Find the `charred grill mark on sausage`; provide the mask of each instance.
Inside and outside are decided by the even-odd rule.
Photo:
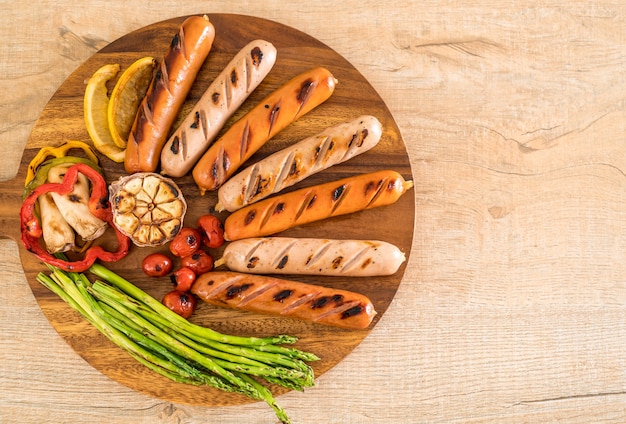
[[[232,87],[237,87],[239,79],[236,68],[233,68],[231,71],[229,80]]]
[[[372,181],[366,185],[364,195],[370,199],[365,207],[368,208],[378,199],[383,192],[384,186],[388,179],[389,178],[384,178],[376,182]]]
[[[314,321],[321,321],[332,316],[338,316],[342,319],[346,319],[360,315],[365,313],[365,309],[360,301],[354,300],[346,300],[343,297],[339,298],[335,298],[327,299],[326,304],[330,303],[335,305],[335,307],[330,308],[325,312],[316,316]],[[317,308],[320,308],[319,301],[315,304]],[[315,309],[312,306],[311,309]]]
[[[331,216],[337,210],[347,197],[351,187],[349,184],[343,184],[336,188],[332,192],[332,199],[333,203],[331,211]]]
[[[345,310],[341,313],[341,319],[347,319],[361,314],[364,313],[365,309],[362,304],[358,304]]]
[[[343,303],[344,295],[336,294],[331,296],[322,296],[312,300],[310,304],[311,309],[319,309],[333,303],[336,305],[340,305]]]
[[[247,213],[245,218],[244,221],[244,225],[248,225],[252,223],[254,220],[256,216],[256,210],[253,209]]]
[[[254,269],[257,265],[260,259],[259,257],[251,257],[247,262],[247,263],[246,267],[249,269]]]
[[[284,202],[280,202],[278,203],[277,203],[272,213],[274,215],[276,215],[282,213],[285,209],[285,204]]]
[[[234,296],[229,297],[232,299],[236,296],[240,298],[236,305],[242,308],[266,292],[272,290],[276,286],[276,282],[269,282],[265,284],[258,285],[253,283],[246,282],[244,277],[244,282],[239,285],[230,285],[227,291],[227,296],[234,292]]]
[[[333,269],[337,269],[341,267],[344,260],[344,257],[342,256],[338,256],[334,258],[331,263],[331,268]]]
[[[318,261],[322,260],[326,253],[331,247],[331,246],[330,242],[328,242],[323,245],[319,250],[313,253],[307,260],[306,264],[309,269],[315,268],[316,265]]]
[[[289,256],[288,255],[284,255],[286,256],[283,256],[276,267],[278,269],[284,269],[284,268],[287,264],[289,260]]]
[[[227,153],[224,148],[224,144],[222,143],[214,161],[211,168],[211,175],[213,179],[213,185],[210,189],[215,189],[222,183],[225,178],[226,173],[230,165],[230,160]]]
[[[203,134],[203,139],[206,140],[208,139],[209,121],[208,121],[206,112],[203,108],[200,112],[200,124]],[[187,143],[185,142],[185,155],[183,156],[187,157],[186,150]],[[185,140],[186,140],[186,134],[185,136]]]
[[[293,294],[293,290],[288,289],[284,289],[277,293],[273,296],[273,300],[278,302],[283,303],[283,301],[287,299]]]
[[[256,196],[260,189],[260,183],[261,177],[259,174],[259,166],[255,163],[248,174],[248,178],[246,180],[243,185],[244,189],[243,195],[242,204],[247,204],[252,199]]]
[[[264,54],[262,50],[257,46],[255,46],[251,51],[250,53],[251,61],[255,68],[257,68],[260,66],[263,59]]]
[[[316,82],[310,79],[306,79],[302,84],[296,98],[299,103],[299,105],[294,116],[298,117],[302,109],[312,95],[317,85]]]
[[[291,313],[292,311],[309,302],[319,296],[320,292],[318,291],[314,291],[307,294],[302,295],[302,294],[283,309],[282,314],[287,315]]]
[[[314,190],[310,190],[306,192],[306,193],[296,213],[294,220],[297,222],[306,210],[312,207],[316,200],[317,196]]]
[[[264,212],[263,216],[260,217],[261,220],[259,225],[258,226],[259,228],[263,228],[269,221],[273,214],[276,207],[276,203],[275,203],[270,206],[272,207],[265,208],[265,212]]]
[[[263,58],[263,51],[258,46],[254,46],[251,51],[249,55],[245,57],[245,67],[244,67],[246,79],[246,92],[249,92],[253,82],[252,77],[255,70],[254,68],[258,69],[259,68]]]
[[[283,269],[287,263],[289,256],[290,251],[295,247],[297,240],[293,240],[293,241],[285,246],[285,248],[278,252],[277,251],[274,258],[271,263],[271,267],[279,269]]]
[[[244,283],[240,285],[232,285],[227,288],[226,293],[226,299],[230,300],[241,294],[246,292],[249,288],[253,287],[253,285],[248,283]]]
[[[246,121],[240,140],[239,159],[242,163],[249,148],[252,135],[249,122]]]
[[[200,114],[197,110],[194,115],[194,118],[191,124],[190,123],[190,128],[195,129],[199,128],[200,124]]]
[[[284,184],[290,174],[290,170],[293,163],[295,154],[294,152],[290,152],[290,153],[283,161],[279,167],[280,171],[279,171],[278,175],[273,182],[273,186],[268,190],[270,194],[276,193],[284,188]]]
[[[316,146],[314,157],[314,163],[312,167],[314,169],[318,169],[322,167],[323,163],[326,159],[326,155],[332,138],[331,136],[325,136],[321,141],[317,148]]]
[[[254,256],[257,251],[261,246],[264,242],[262,240],[258,240],[248,251],[245,257],[245,259],[248,268],[254,268],[259,259],[259,258]]]
[[[347,260],[343,264],[342,269],[342,273],[346,273],[351,271],[355,267],[359,265],[362,261],[360,260],[365,256],[366,256],[370,249],[369,247],[364,247],[354,254]],[[367,268],[361,264],[361,268]],[[371,263],[371,259],[370,261],[369,263]]]
[[[268,105],[265,107],[270,109],[270,111],[268,117],[269,126],[268,127],[268,138],[272,133],[273,127],[277,120],[280,112],[281,103],[279,100],[279,102],[272,106]]]
[[[226,280],[221,279],[215,280],[208,280],[204,287],[206,288],[203,292],[203,296],[206,296],[207,298],[218,299],[220,298],[220,292],[226,289],[230,286],[235,285],[241,282],[245,276],[243,275],[234,275]]]
[[[236,80],[237,82],[236,73],[236,69],[232,67],[230,74],[225,76],[224,80],[222,85],[224,93],[224,100],[227,108],[229,108],[232,102],[232,98],[234,89],[233,87],[237,88],[236,87]],[[235,76],[233,82],[233,75]]]

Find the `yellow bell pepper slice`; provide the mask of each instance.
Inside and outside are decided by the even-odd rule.
[[[47,146],[41,148],[35,157],[31,161],[28,166],[25,181],[25,186],[34,178],[37,168],[49,157],[54,157],[58,158],[66,156],[68,151],[72,149],[79,149],[83,150],[87,157],[96,164],[100,164],[98,158],[89,144],[76,140],[70,140],[65,143],[57,147]]]

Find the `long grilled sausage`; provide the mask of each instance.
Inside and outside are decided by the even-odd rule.
[[[128,139],[124,162],[125,169],[128,173],[141,172],[154,172],[159,164],[162,149],[172,125],[194,81],[212,46],[215,34],[215,29],[206,16],[192,16],[185,20],[173,38],[167,53],[160,63],[158,68],[139,108]]]
[[[405,259],[404,253],[393,244],[376,240],[340,240],[309,238],[272,237],[261,237],[234,241],[227,245],[221,258],[215,262],[215,268],[224,265],[233,271],[256,274],[289,274],[343,276],[379,276],[390,275],[396,272]]]
[[[289,317],[334,326],[352,329],[363,329],[369,326],[376,314],[373,304],[366,296],[353,292],[270,277],[232,272],[223,272],[213,271],[198,276],[190,291],[209,304],[243,310]]]
[[[314,68],[295,77],[287,82],[260,102],[244,116],[232,125],[203,155],[193,169],[192,175],[202,195],[208,190],[216,190],[255,152],[270,139],[287,126],[329,98],[333,91],[336,84],[334,76],[326,68]]]
[[[244,48],[240,50],[208,88],[174,133],[170,137],[161,151],[161,174],[180,177],[189,172],[214,139],[225,123],[264,79],[272,68],[276,60],[276,48],[269,42],[262,40],[256,40],[247,44]]]
[[[263,159],[236,174],[220,187],[218,191],[218,203],[215,208],[219,211],[226,210],[232,212],[242,207],[260,200],[271,195],[333,165],[343,162],[374,147],[378,142],[382,134],[382,125],[378,119],[369,115],[364,115],[353,120],[333,126],[316,135],[306,138]]]
[[[258,237],[275,234],[293,227],[335,216],[342,215],[394,203],[408,190],[413,186],[412,181],[407,181],[398,173],[391,169],[371,173],[358,175],[278,195],[247,206],[234,212],[224,222],[224,235],[226,240],[237,240],[245,238]]]

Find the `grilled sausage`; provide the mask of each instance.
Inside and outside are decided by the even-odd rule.
[[[405,259],[404,253],[394,245],[386,242],[374,240],[336,240],[309,238],[261,237],[240,240],[229,243],[226,247],[221,258],[215,262],[215,268],[225,264],[231,271],[258,274],[293,274],[339,276],[377,276],[390,275],[396,272]]]
[[[246,45],[228,64],[208,88],[194,107],[177,129],[170,137],[161,151],[161,174],[180,177],[189,172],[214,139],[225,123],[256,88],[271,70],[276,60],[276,48],[269,42],[262,40],[255,40]]]
[[[329,98],[334,90],[336,81],[332,74],[325,68],[314,68],[299,75],[287,82],[268,96],[236,122],[205,152],[193,169],[192,175],[202,195],[208,190],[216,190],[255,152],[270,139],[287,126]]]
[[[269,156],[235,175],[219,188],[216,210],[221,211],[225,209],[232,212],[242,207],[260,200],[273,194],[333,165],[343,162],[374,147],[380,139],[382,132],[382,125],[374,116],[364,115],[351,121],[333,126],[314,136],[309,137]]]
[[[376,314],[373,304],[366,296],[358,293],[315,285],[264,276],[230,272],[218,272],[214,271],[200,275],[192,286],[191,291],[203,301],[214,305],[305,320],[322,324],[352,329],[363,329],[369,326]]]
[[[128,173],[143,172],[154,172],[158,166],[162,148],[167,139],[168,133],[194,81],[212,46],[215,34],[215,29],[206,16],[192,16],[185,20],[173,38],[167,53],[161,62],[141,103],[128,139],[124,162],[125,169]]]
[[[225,221],[224,228],[225,239],[229,241],[275,234],[293,227],[335,216],[342,215],[394,203],[408,190],[413,186],[412,181],[407,181],[397,172],[390,170],[376,172],[354,176],[298,190],[268,198],[233,212]]]

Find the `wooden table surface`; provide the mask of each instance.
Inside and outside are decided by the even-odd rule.
[[[370,335],[345,360],[317,380],[317,386],[303,393],[287,393],[278,399],[296,423],[622,423],[626,421],[626,6],[623,1],[373,1],[253,1],[230,4],[219,2],[86,1],[79,3],[63,0],[52,2],[1,2],[0,99],[1,180],[14,177],[31,128],[49,98],[70,73],[95,52],[130,31],[171,17],[206,12],[229,12],[259,16],[298,28],[326,43],[357,67],[385,100],[406,140],[415,179],[416,217],[413,249],[404,279],[391,306]],[[15,240],[0,240],[0,423],[275,423],[273,412],[263,403],[213,408],[168,403],[130,390],[94,370],[59,337],[41,312],[22,272]]]

